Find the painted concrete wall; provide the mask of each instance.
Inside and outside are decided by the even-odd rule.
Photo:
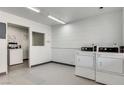
[[[33,21],[20,17],[16,16],[15,15],[4,12],[1,12],[0,10],[0,22],[9,23],[15,24],[23,26],[29,27],[29,33],[30,47],[29,45],[30,49],[29,57],[30,59],[30,66],[33,65],[34,65],[46,62],[51,60],[51,27],[43,24],[37,23]],[[32,31],[36,32],[45,33],[45,46],[37,46],[39,47],[32,46]],[[1,40],[0,44],[1,46],[1,42],[5,42],[6,44],[7,40],[6,38],[5,40]],[[0,56],[3,54],[4,54],[6,55],[5,57],[7,60],[7,54],[6,54],[3,51]],[[4,50],[8,49],[5,46]],[[7,62],[2,62],[5,63]]]
[[[77,22],[65,25],[55,26],[52,27],[52,60],[55,61],[71,64],[74,64],[74,52],[75,54],[74,50],[76,50],[80,48],[82,46],[89,46],[93,44],[95,44],[99,46],[111,46],[115,43],[119,44],[117,45],[122,45],[123,41],[122,40],[123,36],[122,35],[122,11],[118,10],[120,11],[116,11],[100,15],[96,16],[94,16],[81,20]]]

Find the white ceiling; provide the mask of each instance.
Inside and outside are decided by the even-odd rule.
[[[38,7],[36,8],[40,9],[41,12],[40,13],[36,13],[24,7],[0,7],[0,10],[3,11],[19,16],[32,20],[37,22],[42,23],[49,25],[55,25],[60,24],[52,20],[47,17],[49,14],[57,18],[62,20],[67,23],[68,23],[80,20],[81,19],[91,16],[98,15],[104,13],[105,13],[109,12],[114,11],[122,9],[118,7],[119,8],[115,7],[105,7],[102,9],[97,8],[99,7]]]

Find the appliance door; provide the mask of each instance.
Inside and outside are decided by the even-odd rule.
[[[92,55],[79,55],[81,56],[77,56],[77,59],[76,66],[84,67],[93,68],[94,64],[94,56]]]
[[[119,73],[123,73],[123,59],[117,58],[101,57],[98,57],[97,60],[97,70],[101,71],[110,72]]]
[[[77,57],[76,60],[75,74],[79,76],[80,76],[90,79],[95,80],[95,54],[92,52],[80,52],[76,54],[79,54],[75,57]]]
[[[9,54],[10,57],[9,60],[10,58],[9,62],[10,60],[9,65],[13,65],[23,63],[23,50],[21,49],[9,49]]]

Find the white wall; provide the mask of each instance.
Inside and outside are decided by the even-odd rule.
[[[123,29],[122,29],[123,41],[123,45],[124,47],[124,8],[122,8],[122,22],[123,28],[122,26]]]
[[[0,11],[0,22],[10,23],[19,25],[27,27],[29,27],[29,33],[30,47],[29,45],[30,49],[29,57],[30,59],[30,66],[33,65],[34,65],[46,62],[51,60],[51,41],[50,43],[51,39],[51,27],[43,24],[37,23],[33,21],[20,17],[7,13],[3,12]],[[32,46],[32,31],[38,32],[45,33],[45,46],[36,46],[38,47]],[[5,49],[6,51],[6,48]]]
[[[6,45],[6,40],[4,39],[0,39],[0,73],[7,72],[7,45],[6,47],[7,43]]]
[[[77,22],[65,25],[55,26],[52,27],[52,47],[53,47],[52,51],[53,56],[52,54],[53,61],[58,61],[60,62],[74,64],[74,54],[76,52],[71,52],[71,51],[75,51],[71,49],[78,49],[82,46],[85,46],[93,44],[93,43],[96,44],[100,46],[104,45],[105,46],[111,46],[114,44],[112,43],[117,43],[118,45],[122,45],[122,11],[116,11],[112,12],[96,16],[93,16],[82,20]],[[70,60],[68,59],[72,60],[69,62],[63,60]],[[62,57],[61,60],[57,60],[61,58],[58,57],[60,56]],[[69,55],[68,52],[70,52],[70,53]],[[67,53],[68,54],[68,58],[67,55]]]
[[[28,35],[28,29],[17,26],[12,25],[8,25],[8,31],[7,29],[8,33],[7,35],[8,39],[8,42],[17,42],[19,46],[20,44],[23,50],[23,59],[28,59],[29,57],[28,52],[29,54],[29,35],[28,37],[29,33]]]

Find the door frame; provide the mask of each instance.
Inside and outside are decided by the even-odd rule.
[[[28,48],[28,67],[31,68],[30,60],[30,56],[31,46],[30,41],[31,43],[31,38],[30,34],[31,36],[30,32],[31,33],[30,29],[31,28],[23,25],[22,25],[9,22],[6,22],[6,38],[7,48],[7,52],[8,50],[8,42],[7,44],[8,40],[8,35],[7,37],[8,33],[8,24],[11,24],[24,27],[28,29],[28,40],[29,38],[28,46],[29,50]],[[7,74],[8,72],[8,66],[9,68],[8,64],[9,66],[8,62],[8,51],[7,53]]]

